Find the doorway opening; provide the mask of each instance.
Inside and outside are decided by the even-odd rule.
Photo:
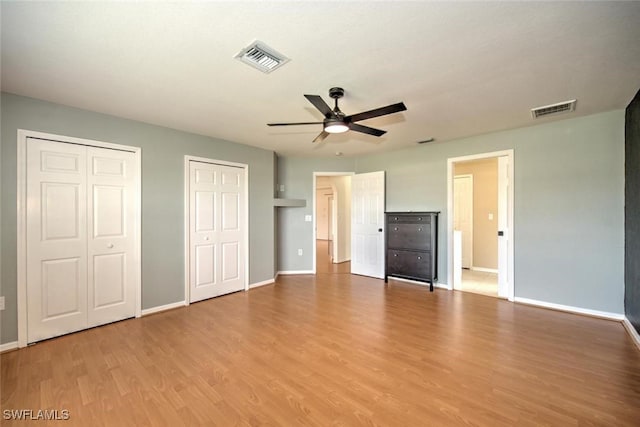
[[[514,300],[513,266],[513,150],[503,151],[448,159],[448,279],[452,289],[476,293]]]
[[[313,210],[314,214],[313,235],[314,246],[313,263],[313,274],[322,273],[351,273],[351,177],[354,173],[348,172],[314,172]]]

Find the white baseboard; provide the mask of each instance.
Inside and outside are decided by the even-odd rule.
[[[497,274],[499,272],[498,269],[487,268],[481,267],[476,267],[474,266],[470,268],[470,270],[475,271],[482,272],[493,273]]]
[[[425,286],[428,287],[429,283],[402,278],[390,276],[389,275],[388,279],[417,285],[421,286]],[[435,283],[434,284],[434,288],[439,288],[448,290],[450,289],[447,284],[437,282]]]
[[[278,270],[277,275],[313,275],[315,271],[311,270],[298,270],[296,271],[279,271]]]
[[[573,313],[580,314],[612,320],[621,321],[625,318],[623,314],[614,313],[595,310],[546,302],[542,301],[519,297],[515,297],[515,302],[535,306]]]
[[[639,350],[640,348],[640,336],[634,327],[631,323],[626,316],[625,316],[622,322],[625,328],[638,348]]]
[[[144,309],[141,311],[141,315],[144,316],[164,311],[176,308],[185,306],[187,305],[185,301],[181,301],[173,303],[172,303],[160,306],[153,307],[148,309]]]
[[[249,289],[251,289],[267,285],[271,284],[275,282],[275,277],[274,279],[270,279],[263,281],[254,283],[249,285]]]
[[[0,344],[0,353],[2,353],[8,351],[13,350],[18,348],[18,342],[16,341],[12,342],[10,342],[2,344]]]

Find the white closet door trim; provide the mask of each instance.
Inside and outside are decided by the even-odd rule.
[[[249,196],[249,165],[247,164],[233,162],[188,155],[184,155],[184,248],[185,252],[184,263],[184,297],[186,307],[190,304],[190,286],[189,282],[190,276],[190,230],[189,226],[190,216],[190,162],[193,161],[242,168],[245,174],[244,185],[244,190],[245,216],[243,225],[245,230],[244,237],[244,254],[245,258],[244,275],[244,290],[249,291],[249,267],[250,263],[249,252],[249,217],[250,213]]]
[[[27,172],[26,163],[26,146],[28,138],[33,138],[73,144],[133,152],[135,156],[136,177],[135,182],[135,201],[134,205],[135,215],[134,239],[135,243],[134,260],[136,267],[135,284],[136,290],[135,317],[141,317],[141,208],[141,148],[99,141],[40,132],[18,129],[17,134],[17,299],[18,321],[18,347],[22,348],[27,345],[27,298],[26,275],[27,262],[26,255],[26,226],[27,222],[26,197]]]

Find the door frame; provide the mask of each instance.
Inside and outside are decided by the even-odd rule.
[[[249,165],[247,164],[207,158],[188,155],[184,155],[184,243],[185,256],[184,271],[184,286],[185,290],[184,297],[184,306],[190,305],[190,232],[189,224],[190,216],[190,162],[193,161],[218,165],[235,167],[243,169],[244,175],[244,201],[245,205],[243,225],[244,227],[244,257],[245,261],[244,272],[244,291],[249,291]]]
[[[514,267],[514,238],[515,234],[514,225],[514,149],[508,149],[499,151],[489,152],[450,158],[447,159],[447,271],[448,289],[453,291],[453,189],[454,163],[467,161],[506,156],[508,159],[508,169],[507,173],[509,185],[508,190],[507,217],[507,278],[508,282],[507,293],[507,299],[513,302],[515,298]]]
[[[312,236],[312,274],[316,275],[317,269],[317,254],[316,241],[317,237],[316,228],[317,225],[316,220],[316,212],[317,206],[316,202],[317,188],[316,183],[319,176],[353,176],[356,172],[318,172],[314,171],[312,181]],[[336,199],[337,192],[334,191],[334,202]],[[335,244],[336,235],[334,238],[333,244]],[[336,219],[334,216],[334,222]],[[334,252],[334,258],[335,256],[335,250]]]
[[[22,129],[18,129],[17,136],[17,275],[18,348],[27,346],[27,285],[26,281],[27,273],[27,235],[26,231],[27,217],[27,199],[26,195],[27,175],[26,155],[28,138],[33,138],[57,142],[132,152],[134,156],[134,166],[136,170],[134,197],[135,222],[134,227],[134,252],[133,256],[135,265],[135,317],[141,316],[141,225],[141,148],[137,147],[81,138],[60,135]]]
[[[466,178],[470,179],[471,185],[471,193],[470,195],[471,199],[470,222],[471,235],[470,237],[471,245],[469,257],[469,264],[470,264],[469,268],[471,269],[473,268],[474,242],[473,234],[474,228],[474,209],[473,211],[474,205],[474,179],[473,174],[454,174],[454,182],[456,178]],[[452,209],[452,213],[454,213],[454,209]],[[455,199],[455,194],[453,196]]]

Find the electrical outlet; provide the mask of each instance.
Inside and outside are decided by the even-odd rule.
[[[5,309],[5,298],[6,297],[2,296],[0,298],[0,311]]]
[[[281,184],[279,187],[279,191],[282,192],[286,191],[285,190],[285,186]]]
[[[305,222],[312,222],[312,215],[305,215]]]
[[[492,221],[494,219],[494,215],[493,213],[489,213],[488,216],[488,220]]]
[[[303,249],[298,249],[298,256],[302,256],[303,254]]]

